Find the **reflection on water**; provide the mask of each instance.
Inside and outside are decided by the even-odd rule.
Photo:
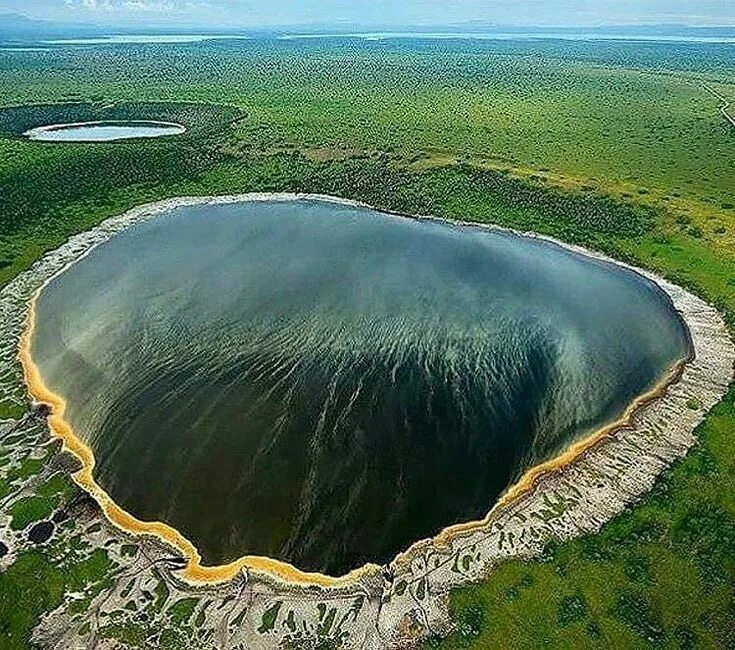
[[[589,430],[611,420],[687,352],[682,324],[658,289],[635,274],[579,256],[553,244],[509,234],[409,219],[314,200],[181,207],[118,235],[52,281],[39,297],[32,353],[49,387],[68,399],[68,420],[96,452],[98,480],[122,506],[141,518],[167,521],[191,539],[210,565],[253,553],[290,561],[302,569],[341,573],[366,561],[385,562],[415,541],[454,523],[483,517],[515,476]]]

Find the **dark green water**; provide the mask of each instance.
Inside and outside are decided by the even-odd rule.
[[[249,553],[289,560],[299,568],[339,574],[368,561],[385,562],[412,543],[451,524],[483,517],[514,478],[582,434],[615,418],[637,396],[652,386],[688,351],[685,329],[667,299],[653,284],[628,271],[582,257],[553,244],[510,234],[403,218],[319,201],[292,201],[178,208],[112,238],[51,282],[40,296],[32,354],[50,388],[69,400],[68,420],[96,452],[98,481],[125,508],[142,519],[164,520],[195,542],[207,563],[221,563]]]

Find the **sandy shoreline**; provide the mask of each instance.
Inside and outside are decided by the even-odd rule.
[[[64,418],[65,401],[47,388],[31,358],[29,347],[35,321],[35,298],[48,282],[109,238],[131,226],[178,207],[197,205],[265,201],[318,200],[374,210],[403,217],[441,221],[451,224],[507,232],[548,241],[589,258],[630,270],[655,283],[669,298],[686,325],[691,337],[691,357],[677,364],[654,389],[636,399],[628,408],[622,418],[579,441],[553,459],[528,470],[498,501],[483,520],[449,526],[432,539],[418,541],[389,564],[397,572],[415,572],[415,559],[426,554],[427,548],[448,550],[468,536],[484,533],[510,510],[514,510],[546,480],[569,474],[591,450],[605,447],[606,441],[613,440],[619,431],[633,427],[640,412],[665,402],[683,381],[689,368],[708,356],[706,335],[694,312],[701,313],[701,301],[663,279],[629,265],[546,236],[520,232],[496,226],[424,216],[406,215],[378,209],[360,202],[322,195],[253,193],[218,197],[183,197],[136,207],[122,215],[109,219],[90,231],[76,236],[68,251],[62,247],[46,256],[62,255],[61,263],[37,287],[29,303],[19,347],[19,356],[28,390],[36,401],[49,404],[53,410],[48,422],[53,434],[63,440],[65,448],[81,461],[83,468],[74,475],[74,480],[96,500],[109,520],[121,530],[134,534],[152,535],[174,547],[190,561],[181,576],[194,583],[217,583],[231,580],[246,568],[265,573],[283,582],[324,587],[346,587],[380,574],[380,567],[368,564],[340,578],[300,571],[289,564],[268,558],[246,557],[227,565],[216,567],[202,567],[197,549],[175,529],[160,522],[142,522],[120,508],[93,478],[94,458],[92,451],[75,434]],[[708,322],[703,325],[715,329],[721,353],[729,356],[718,370],[722,393],[732,377],[732,360],[735,354],[723,323]],[[704,408],[712,401],[712,395],[701,400]],[[684,428],[689,430],[689,422],[681,422]],[[517,555],[524,555],[524,549],[518,549]]]

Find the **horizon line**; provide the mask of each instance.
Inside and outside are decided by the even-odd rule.
[[[451,33],[457,30],[480,34],[486,31],[509,30],[556,30],[569,31],[582,30],[639,29],[684,29],[688,30],[735,29],[735,23],[719,23],[695,24],[684,22],[659,22],[655,21],[637,22],[604,22],[585,24],[549,24],[510,22],[483,22],[474,20],[420,23],[389,23],[346,21],[323,22],[319,21],[296,23],[244,23],[236,25],[214,24],[205,24],[193,22],[170,23],[160,23],[153,21],[142,21],[138,23],[131,21],[110,22],[89,20],[65,21],[37,17],[0,7],[0,18],[8,18],[17,17],[25,21],[54,27],[67,28],[125,29],[138,28],[142,30],[163,30],[167,32],[178,30],[203,30],[215,32],[298,30],[307,31],[320,30],[337,33],[345,29],[373,32],[414,32],[418,33],[440,29]]]

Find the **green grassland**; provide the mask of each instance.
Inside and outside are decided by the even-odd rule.
[[[86,47],[0,55],[0,198],[0,283],[4,283],[71,234],[142,202],[180,195],[272,190],[332,193],[396,210],[495,223],[556,235],[656,270],[717,304],[735,327],[735,132],[718,112],[719,101],[702,87],[704,81],[735,102],[735,54],[725,46],[644,44],[387,42],[247,42],[191,45]],[[487,581],[452,594],[452,606],[459,628],[449,639],[432,639],[428,645],[448,648],[567,647],[735,647],[735,462],[731,445],[735,426],[735,391],[731,393],[699,429],[700,446],[659,481],[651,495],[595,535],[549,549],[539,561],[501,564]],[[144,142],[96,144],[55,144],[25,141],[19,134],[38,123],[120,117],[178,120],[190,128],[185,136]],[[37,615],[58,599],[62,583],[73,589],[77,574],[61,575],[35,551],[23,561],[53,583],[55,596],[23,594],[26,609]],[[0,576],[0,620],[28,578],[16,565]],[[29,620],[8,635],[21,648]]]

